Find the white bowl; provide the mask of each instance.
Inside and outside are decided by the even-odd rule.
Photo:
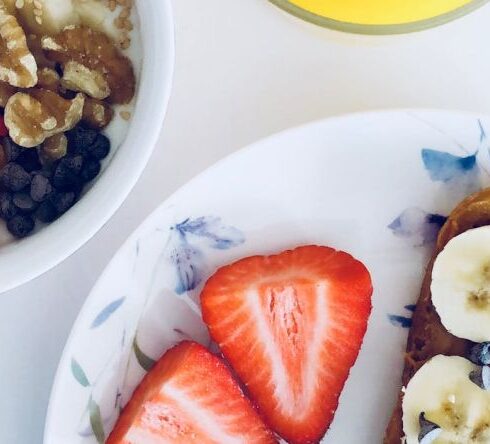
[[[330,430],[322,443],[379,443],[399,391],[404,349],[413,304],[417,299],[424,271],[442,215],[446,215],[467,193],[490,185],[490,158],[488,150],[490,117],[442,111],[390,111],[351,115],[318,122],[282,133],[259,142],[222,161],[187,184],[160,206],[135,232],[114,257],[91,292],[73,328],[59,365],[51,396],[45,429],[44,444],[102,444],[119,415],[119,407],[125,404],[151,362],[177,342],[190,338],[209,346],[207,329],[200,317],[199,294],[205,280],[219,267],[245,256],[275,252],[303,244],[322,244],[348,251],[364,262],[372,274],[374,284],[373,309],[363,347],[340,399],[340,404]],[[360,396],[370,402],[359,402]]]
[[[143,59],[134,111],[127,136],[101,175],[82,199],[66,214],[55,222],[28,238],[8,244],[0,248],[0,293],[9,290],[38,276],[55,266],[73,253],[91,238],[109,219],[123,202],[139,178],[155,146],[164,118],[171,89],[174,63],[174,28],[170,0],[135,0],[140,22],[145,25],[140,27],[143,52]]]

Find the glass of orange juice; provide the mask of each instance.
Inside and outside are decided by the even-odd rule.
[[[317,24],[339,30],[350,32],[372,34],[389,34],[415,31],[442,24],[467,13],[488,2],[490,0],[269,0],[274,4],[299,17]]]

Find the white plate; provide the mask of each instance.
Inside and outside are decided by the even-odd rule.
[[[352,115],[318,122],[282,133],[255,144],[224,160],[183,187],[146,220],[118,252],[97,283],[76,322],[60,363],[51,398],[45,432],[45,444],[82,444],[101,442],[110,430],[119,411],[144,373],[141,367],[187,336],[208,345],[209,338],[199,316],[198,295],[203,281],[219,266],[247,255],[274,252],[302,244],[319,243],[349,251],[364,262],[371,271],[374,282],[373,310],[362,350],[341,397],[339,409],[324,443],[379,442],[397,395],[407,330],[400,326],[410,323],[410,305],[417,299],[423,271],[432,241],[443,218],[464,195],[489,183],[490,157],[486,128],[490,129],[490,118],[448,112],[395,111]],[[136,333],[138,347],[133,346]]]
[[[90,189],[72,209],[58,220],[30,237],[0,247],[0,293],[33,279],[56,265],[74,252],[92,237],[108,220],[120,206],[139,178],[155,146],[163,121],[171,89],[174,63],[174,28],[170,0],[136,0],[136,7],[139,19],[142,24],[140,31],[141,42],[143,50],[142,65],[135,105],[128,133],[103,172]]]

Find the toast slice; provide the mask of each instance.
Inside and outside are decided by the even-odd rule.
[[[455,337],[444,328],[432,303],[430,288],[433,264],[438,254],[452,238],[470,229],[490,225],[490,187],[465,198],[453,211],[440,231],[433,256],[428,265],[409,333],[404,361],[404,367],[402,377],[402,385],[405,387],[416,372],[423,365],[431,358],[439,354],[466,357],[470,348],[475,344],[470,341]],[[385,433],[383,444],[400,444],[404,436],[402,421],[402,404],[403,394],[401,391],[397,404]]]

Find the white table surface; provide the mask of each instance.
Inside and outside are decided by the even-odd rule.
[[[46,410],[53,378],[62,349],[76,316],[92,286],[119,246],[156,206],[192,177],[222,157],[256,140],[286,128],[331,115],[363,110],[397,107],[424,107],[458,109],[490,113],[490,4],[468,16],[445,26],[419,33],[400,36],[370,37],[344,34],[323,29],[289,16],[263,0],[174,0],[177,53],[174,88],[167,117],[159,143],[141,179],[123,206],[105,227],[83,248],[56,268],[30,283],[0,296],[0,443],[41,444]]]

